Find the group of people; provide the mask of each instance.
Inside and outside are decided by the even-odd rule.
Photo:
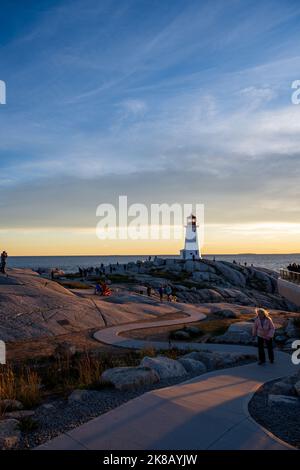
[[[6,267],[8,255],[6,251],[3,251],[1,254],[1,255],[0,272],[4,274],[6,273]]]
[[[95,287],[95,295],[104,296],[110,296],[111,294],[111,290],[108,286],[105,281],[101,281],[97,283]]]
[[[300,273],[300,264],[292,263],[290,263],[287,267],[288,270],[294,272]]]
[[[102,263],[100,267],[90,267],[86,268],[78,267],[78,272],[82,278],[86,278],[89,276],[102,276],[108,273],[112,274],[117,271],[117,270],[116,266],[112,266],[111,264],[105,267],[103,263]],[[125,264],[124,263],[123,268],[124,272],[128,271],[127,270],[127,265]],[[117,266],[119,265],[118,261],[117,263],[116,262]]]
[[[103,264],[102,263],[100,267],[93,268],[95,267],[84,268],[78,267],[78,271],[81,277],[86,278],[89,276],[93,276],[94,275],[99,276],[105,274],[105,269]]]
[[[177,300],[176,296],[171,286],[167,284],[168,285],[161,285],[158,290],[159,295],[160,297],[160,301],[162,302],[164,297],[164,293],[167,297],[167,301],[172,302],[176,302]]]
[[[170,285],[162,285],[164,284],[160,285],[158,289],[158,293],[160,298],[160,300],[162,303],[164,299],[164,295],[166,295],[167,299],[167,301],[172,302],[176,302],[177,300],[175,293]],[[150,285],[146,285],[147,293],[147,295],[150,297],[152,295],[153,291],[152,287]]]

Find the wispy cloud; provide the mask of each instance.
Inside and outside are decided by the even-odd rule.
[[[278,2],[195,1],[155,2],[77,0],[73,2],[68,0],[24,17],[25,30],[11,38],[3,38],[0,61],[1,71],[8,87],[8,104],[0,110],[1,141],[0,146],[0,163],[1,224],[55,225],[81,223],[85,226],[92,224],[95,207],[101,199],[113,199],[117,191],[126,191],[133,198],[172,200],[189,198],[208,205],[210,222],[230,220],[234,222],[277,220],[289,223],[298,216],[299,184],[300,107],[290,104],[291,82],[299,78],[300,60],[294,45],[299,42],[299,8],[296,1]]]

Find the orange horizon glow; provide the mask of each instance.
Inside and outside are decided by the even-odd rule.
[[[12,256],[114,256],[175,255],[179,253],[183,246],[184,241],[183,237],[178,240],[100,240],[96,237],[95,228],[52,228],[9,228],[0,230],[0,249],[4,249]],[[290,223],[274,222],[270,223],[226,224],[205,224],[204,244],[201,249],[203,255],[226,254],[230,255],[245,254],[294,254],[300,252],[300,224]]]

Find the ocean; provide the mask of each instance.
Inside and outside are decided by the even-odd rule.
[[[121,264],[139,260],[147,260],[149,255],[141,255],[139,256],[18,256],[20,257],[12,256],[8,258],[8,267],[23,268],[29,268],[36,270],[39,268],[58,268],[63,270],[68,273],[77,271],[79,266],[83,268],[100,266],[102,262],[105,265],[117,263]],[[300,263],[300,253],[296,254],[248,254],[226,255],[217,254],[215,255],[204,255],[203,259],[210,259],[223,260],[231,262],[234,260],[238,263],[263,267],[276,271],[280,271],[280,268],[285,267],[292,262]],[[162,258],[177,258],[177,255],[161,255]]]

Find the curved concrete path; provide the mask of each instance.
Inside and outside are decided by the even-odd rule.
[[[180,384],[146,393],[72,430],[39,447],[40,450],[63,449],[122,450],[195,449],[199,450],[210,449],[278,449],[282,450],[291,448],[258,425],[249,415],[247,405],[256,389],[267,381],[295,373],[297,369],[292,363],[290,357],[284,353],[276,352],[276,364],[261,366],[252,364],[211,372]],[[195,307],[190,308],[182,303],[182,310],[190,318],[162,321],[132,323],[105,329],[97,332],[94,337],[102,342],[116,346],[139,349],[151,346],[160,349],[169,349],[169,342],[150,342],[123,337],[119,334],[132,330],[194,322],[205,318],[204,314],[197,312]],[[254,347],[214,344],[184,343],[180,342],[175,345],[180,348],[197,350],[206,349],[227,352],[254,353]]]

